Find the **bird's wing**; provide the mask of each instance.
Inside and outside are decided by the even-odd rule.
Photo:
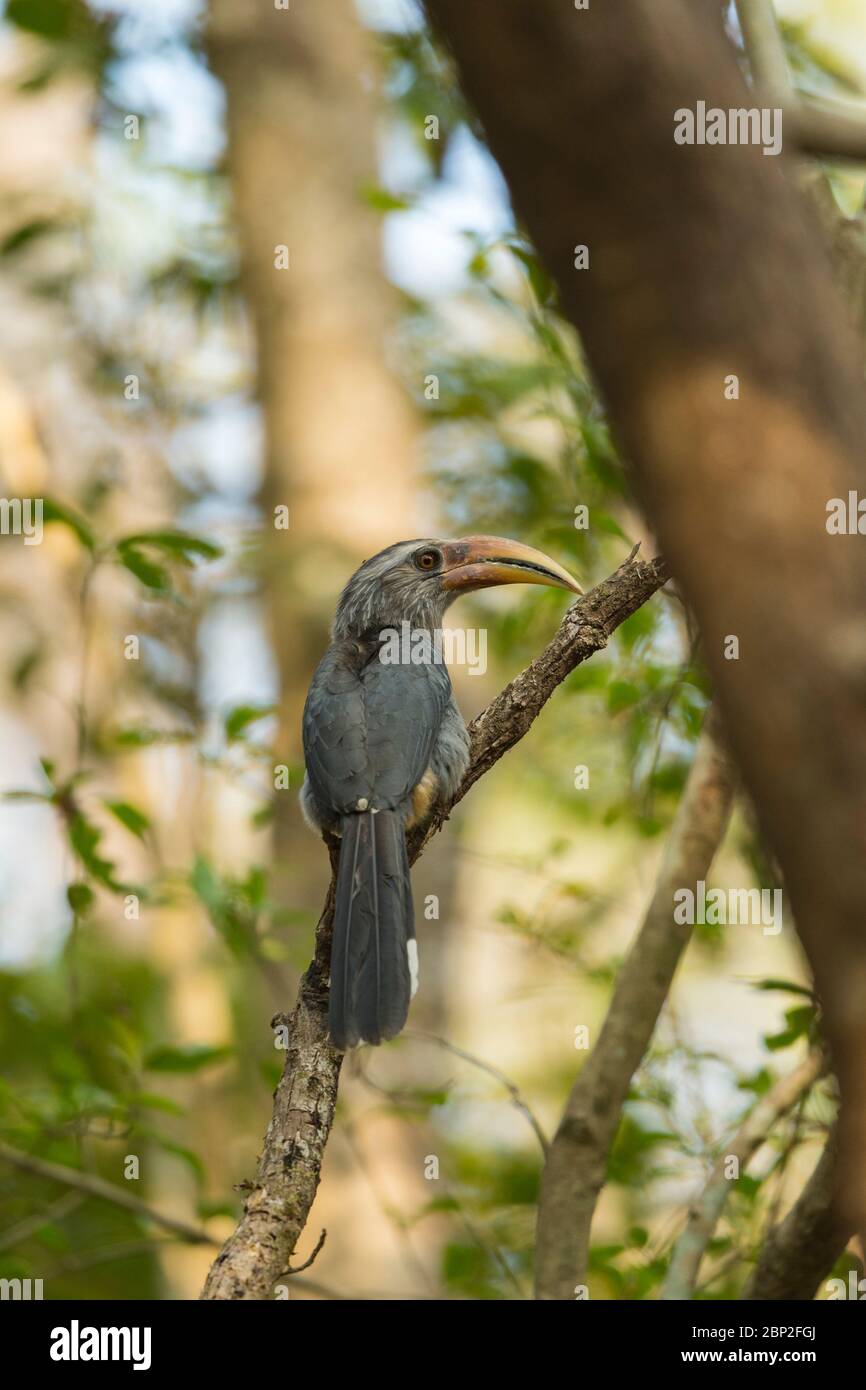
[[[333,644],[313,678],[304,712],[303,729],[306,769],[316,801],[331,813],[343,814],[356,810],[362,798],[374,809],[403,805],[427,769],[450,696],[450,682],[445,665],[434,663],[384,664],[375,653],[363,663],[346,651],[346,644]]]

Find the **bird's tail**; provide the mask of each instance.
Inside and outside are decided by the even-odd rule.
[[[384,809],[345,816],[342,822],[342,839],[337,879],[331,961],[329,1028],[332,1045],[343,1050],[364,1041],[376,1044],[401,1032],[417,980],[417,959],[410,877],[401,813]]]

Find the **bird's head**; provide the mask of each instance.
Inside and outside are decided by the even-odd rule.
[[[545,554],[519,542],[495,536],[479,535],[453,540],[418,539],[396,543],[364,562],[350,579],[341,596],[333,624],[334,638],[358,637],[409,622],[416,628],[439,629],[446,608],[462,593],[508,583],[544,584],[582,593],[580,586],[566,570]]]

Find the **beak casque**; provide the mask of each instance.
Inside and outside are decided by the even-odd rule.
[[[542,552],[511,539],[485,535],[477,535],[446,542],[442,547],[444,560],[441,583],[443,589],[464,592],[509,583],[529,583],[560,587],[581,595],[583,590],[571,575],[560,565]]]

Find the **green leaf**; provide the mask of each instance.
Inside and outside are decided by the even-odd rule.
[[[81,544],[91,552],[95,552],[96,544],[94,535],[87,521],[79,514],[69,507],[50,497],[45,497],[43,501],[43,523],[48,524],[58,524],[63,525],[73,532]]]
[[[816,1008],[811,1004],[796,1007],[786,1011],[785,1016],[789,1029],[796,1031],[799,1037],[808,1034],[816,1017]]]
[[[411,206],[411,201],[407,198],[395,195],[386,189],[374,183],[363,183],[360,189],[360,194],[363,202],[376,211],[384,213],[408,210]]]
[[[144,553],[144,548],[154,549],[189,568],[193,566],[195,557],[214,559],[222,555],[222,548],[200,537],[181,531],[162,530],[132,534],[115,542],[115,552],[120,563],[126,568],[148,588],[158,593],[169,594],[172,589],[171,578],[167,569]]]
[[[610,682],[607,695],[607,707],[609,713],[617,713],[635,704],[641,697],[641,690],[632,682],[620,679],[615,679]]]
[[[117,548],[148,546],[180,559],[185,563],[191,566],[193,556],[209,559],[219,558],[223,553],[222,547],[190,533],[173,530],[160,530],[151,532],[137,533],[123,538],[117,542]]]
[[[184,1107],[178,1104],[174,1100],[156,1093],[144,1091],[137,1091],[124,1094],[119,1098],[131,1109],[140,1109],[153,1110],[177,1116],[181,1116],[186,1113]]]
[[[186,1073],[195,1072],[221,1061],[232,1055],[232,1048],[205,1044],[189,1044],[181,1046],[166,1046],[152,1050],[145,1058],[144,1066],[147,1070],[176,1073]]]
[[[54,221],[47,219],[34,219],[21,225],[6,235],[0,243],[0,256],[6,257],[14,254],[33,242],[58,230],[58,224]]]
[[[733,1181],[734,1190],[744,1196],[749,1200],[754,1200],[760,1190],[761,1184],[761,1179],[750,1174],[742,1174]]]
[[[802,1037],[808,1035],[816,1018],[816,1008],[811,1005],[804,1005],[786,1011],[785,1016],[787,1027],[781,1032],[764,1038],[765,1045],[772,1051],[781,1050],[791,1045]]]
[[[616,518],[610,514],[595,507],[592,513],[592,524],[595,530],[614,536],[628,543],[629,538]]]
[[[165,568],[151,561],[131,544],[123,543],[116,547],[118,558],[121,564],[146,587],[156,592],[167,593],[171,591],[171,582],[169,574]]]
[[[218,913],[223,907],[224,895],[221,884],[208,859],[200,855],[195,860],[190,875],[190,883],[193,890],[208,910],[212,913]]]
[[[77,882],[67,886],[67,899],[72,910],[76,916],[85,916],[94,901],[94,893],[87,883]]]
[[[8,0],[5,15],[6,19],[17,26],[50,40],[66,39],[70,36],[72,18],[70,0]]]
[[[40,645],[36,644],[31,646],[24,651],[12,668],[11,677],[14,688],[19,692],[26,692],[30,684],[31,679],[42,663],[46,650]]]
[[[80,811],[76,811],[69,820],[68,831],[71,844],[76,854],[87,871],[99,882],[116,892],[124,891],[113,875],[115,866],[100,855],[99,850],[101,839],[101,833]]]
[[[740,1079],[737,1084],[739,1089],[753,1092],[758,1096],[764,1095],[771,1089],[774,1079],[772,1074],[766,1067],[762,1067],[748,1077]]]
[[[473,278],[480,279],[486,277],[489,271],[489,261],[487,256],[483,249],[478,249],[471,258],[468,264],[468,272]]]
[[[535,297],[542,306],[550,304],[555,300],[555,290],[553,282],[539,262],[535,253],[528,248],[518,243],[510,243],[509,248],[516,259],[520,261],[525,270]]]
[[[264,706],[244,705],[236,706],[225,715],[224,725],[227,738],[231,741],[238,739],[251,724],[274,713],[276,708],[273,704]]]
[[[162,730],[145,727],[128,727],[115,731],[111,736],[111,741],[115,746],[136,748],[147,747],[158,744],[182,743],[191,741],[194,736],[192,732],[181,730]]]
[[[138,838],[143,839],[151,824],[150,820],[147,815],[131,804],[123,801],[109,801],[105,800],[104,804],[114,817]]]
[[[812,998],[814,993],[808,988],[790,981],[773,978],[767,978],[757,982],[752,986],[756,989],[766,991],[776,991],[796,994]]]
[[[176,1142],[159,1132],[145,1128],[142,1132],[146,1134],[166,1152],[175,1155],[188,1165],[195,1176],[198,1184],[202,1184],[206,1176],[204,1164],[199,1155],[189,1148]]]

